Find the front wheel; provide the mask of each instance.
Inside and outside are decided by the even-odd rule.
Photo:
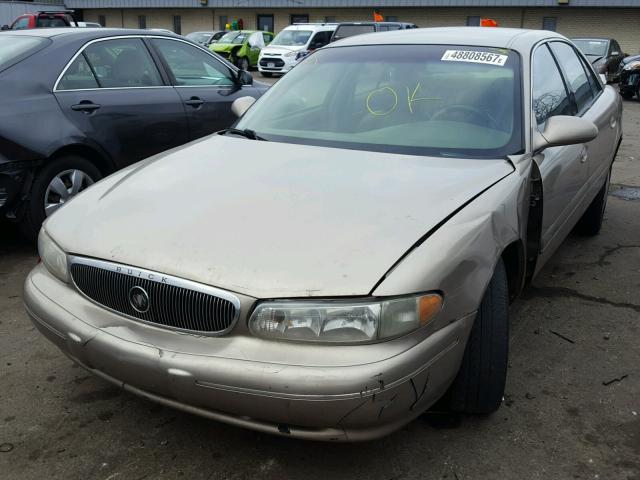
[[[21,231],[31,242],[36,240],[42,222],[60,208],[73,197],[103,177],[97,167],[85,158],[73,155],[53,159],[49,159],[36,175],[29,196],[26,201],[24,214],[19,225]]]
[[[497,265],[480,305],[467,343],[461,367],[456,378],[443,399],[443,403],[448,409],[456,412],[472,414],[490,414],[498,409],[503,399],[507,371],[509,336],[509,301],[507,277],[504,264],[501,259]]]

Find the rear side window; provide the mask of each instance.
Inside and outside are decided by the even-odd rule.
[[[532,105],[538,125],[542,125],[549,117],[559,115],[572,115],[572,106],[570,101],[560,72],[547,46],[543,45],[535,50],[532,62]]]
[[[0,71],[37,51],[45,46],[50,42],[47,39],[34,37],[20,36],[16,36],[4,33],[0,35]]]
[[[57,89],[60,90],[66,90],[89,89],[98,88],[99,85],[84,55],[85,54],[80,54],[72,63],[66,71],[59,83]]]
[[[573,94],[578,108],[578,113],[584,112],[590,105],[593,99],[593,93],[583,65],[573,47],[563,42],[552,42],[550,45],[552,50],[563,70],[569,87]]]
[[[105,88],[146,87],[163,85],[161,77],[154,62],[142,40],[137,38],[117,39],[97,42],[88,46],[84,52],[87,60],[97,78],[99,86]]]
[[[39,28],[58,27],[67,27],[68,23],[64,19],[60,17],[38,17],[35,25]]]

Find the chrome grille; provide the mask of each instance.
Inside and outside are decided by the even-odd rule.
[[[228,331],[233,325],[239,314],[239,300],[231,293],[211,287],[155,272],[98,260],[72,257],[70,269],[72,278],[77,288],[86,296],[95,302],[118,313],[163,327],[207,334],[219,334]],[[144,291],[148,300],[147,308],[136,309],[132,300],[132,289],[137,292]]]

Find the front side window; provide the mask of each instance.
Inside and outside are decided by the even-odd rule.
[[[544,124],[549,117],[560,115],[573,115],[572,106],[563,79],[554,59],[546,45],[542,45],[535,50],[532,61],[532,107],[535,114],[538,126]]]
[[[282,30],[274,39],[271,45],[284,46],[305,46],[310,37],[313,31],[305,30]]]
[[[579,113],[584,111],[590,104],[593,98],[593,93],[584,68],[574,49],[568,44],[561,42],[552,42],[550,45],[552,50],[565,74],[568,85],[574,96],[577,107]]]
[[[315,49],[320,48],[326,45],[330,42],[333,31],[322,31],[316,33],[312,39],[310,43],[310,48]]]
[[[88,46],[84,51],[86,58],[97,78],[99,86],[103,88],[142,87],[159,86],[163,85],[161,77],[146,47],[141,39],[134,38],[116,39],[96,42]]]
[[[196,86],[219,85],[228,86],[233,85],[233,81],[230,77],[228,69],[210,55],[204,52],[199,49],[179,41],[162,39],[152,39],[153,43],[161,53],[173,75],[177,86]]]
[[[19,19],[13,24],[12,29],[17,30],[27,29],[29,26],[29,19],[28,17],[24,17]]]
[[[238,128],[247,128],[272,141],[416,155],[492,157],[515,153],[522,150],[520,60],[516,52],[491,48],[430,45],[385,45],[335,48],[318,51],[301,63],[270,89],[265,95],[238,123]]]

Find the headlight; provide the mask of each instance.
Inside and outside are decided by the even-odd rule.
[[[426,325],[433,320],[441,309],[443,300],[439,294],[432,293],[385,300],[368,300],[266,301],[259,304],[249,320],[250,331],[256,336],[263,338],[328,343],[346,343],[369,342],[396,337],[410,332]]]
[[[623,70],[631,70],[640,69],[640,61],[633,61],[624,66]]]
[[[39,255],[43,263],[49,272],[62,281],[66,283],[70,281],[67,261],[67,257],[64,251],[59,247],[55,243],[42,227],[40,231],[38,239],[38,249]]]
[[[296,56],[298,52],[296,51],[291,51],[286,53],[285,52],[284,57],[291,57]]]

